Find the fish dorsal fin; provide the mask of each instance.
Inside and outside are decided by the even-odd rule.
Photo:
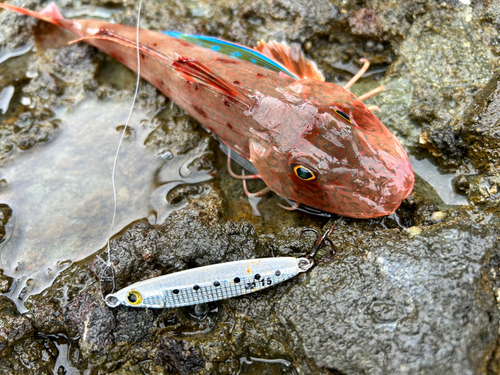
[[[163,31],[164,34],[175,38],[184,40],[196,45],[215,51],[240,60],[250,62],[262,67],[269,69],[276,72],[282,72],[294,79],[300,79],[284,66],[270,57],[266,56],[258,51],[235,43],[212,37],[200,35],[188,35],[173,31]]]
[[[255,48],[257,51],[279,63],[285,67],[300,79],[306,78],[313,79],[320,81],[325,81],[324,75],[322,73],[318,68],[315,62],[305,57],[305,56],[299,45],[293,45],[291,46],[286,43],[282,43],[275,41],[266,42],[264,41],[260,41]]]

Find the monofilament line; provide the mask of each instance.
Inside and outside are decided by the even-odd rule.
[[[116,217],[117,205],[117,198],[115,182],[115,175],[117,162],[122,142],[126,133],[131,117],[138,93],[140,78],[141,66],[140,59],[139,38],[140,16],[141,12],[142,0],[139,0],[139,7],[137,15],[137,30],[136,35],[137,57],[137,77],[135,91],[132,103],[127,120],[124,127],[115,155],[112,171],[112,186],[113,190],[114,204],[113,215],[108,237],[107,244],[107,267],[111,267],[111,259],[110,240],[112,233]]]

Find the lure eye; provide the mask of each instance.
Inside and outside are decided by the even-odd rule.
[[[126,298],[128,303],[135,306],[141,304],[142,300],[142,296],[139,292],[135,290],[130,290],[132,291],[129,291]]]
[[[308,181],[314,180],[316,178],[315,174],[311,170],[306,167],[301,165],[298,165],[294,167],[294,171],[297,177],[298,177],[303,180]]]
[[[352,124],[352,120],[347,114],[342,111],[338,109],[334,109],[334,112],[338,114],[341,117],[348,122]]]

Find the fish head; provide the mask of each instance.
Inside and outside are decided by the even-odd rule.
[[[391,214],[411,192],[414,184],[414,175],[406,153],[397,139],[354,95],[340,87],[328,83],[304,79],[291,84],[288,90],[303,100],[302,106],[312,106],[317,110],[310,118],[293,131],[292,142],[280,146],[262,139],[250,141],[250,150],[252,161],[269,187],[279,195],[320,210],[355,218],[372,218]]]

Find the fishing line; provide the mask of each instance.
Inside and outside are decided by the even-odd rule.
[[[137,98],[139,86],[141,69],[140,56],[139,33],[141,8],[142,6],[142,0],[139,0],[139,4],[137,16],[136,36],[137,58],[137,78],[135,87],[135,91],[129,113],[116,151],[112,171],[112,183],[114,203],[113,215],[107,241],[107,258],[106,265],[102,271],[100,280],[101,296],[104,299],[102,288],[102,281],[112,281],[112,289],[111,293],[113,293],[115,288],[114,271],[111,262],[111,256],[110,241],[116,217],[117,207],[117,198],[115,181],[115,177],[117,162],[121,146],[127,130],[133,111],[134,106]],[[105,276],[108,271],[111,276]]]

